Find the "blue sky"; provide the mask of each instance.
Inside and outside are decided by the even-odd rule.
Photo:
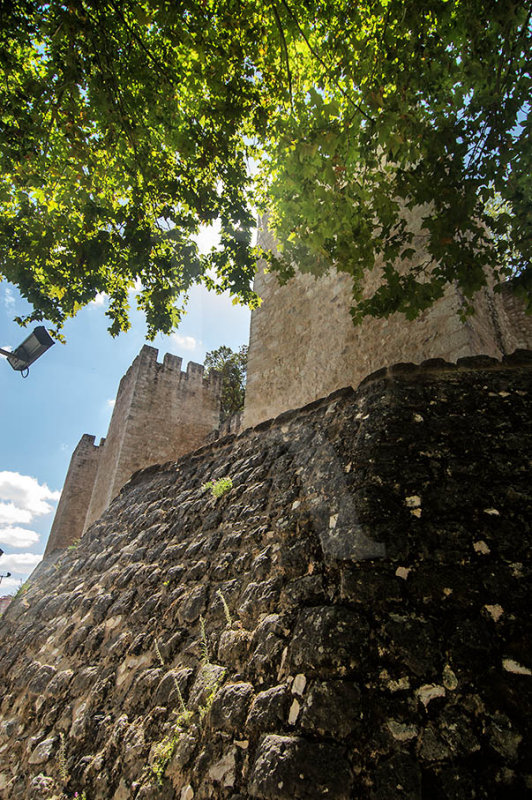
[[[59,496],[73,450],[84,432],[105,437],[120,379],[145,342],[159,349],[159,361],[166,351],[183,357],[183,370],[189,360],[202,363],[206,352],[225,344],[235,349],[248,342],[250,313],[247,308],[233,305],[228,295],[218,296],[196,286],[190,293],[188,311],[177,332],[168,337],[158,336],[153,343],[145,341],[146,327],[142,314],[136,310],[133,295],[131,309],[132,330],[114,339],[107,333],[106,303],[103,297],[83,310],[65,326],[66,344],[57,343],[32,366],[27,379],[23,379],[0,356],[0,410],[2,423],[0,433],[0,547],[5,551],[0,560],[0,575],[11,572],[13,576],[0,584],[0,596],[13,593],[36,566],[45,547]],[[13,349],[24,340],[33,327],[21,329],[12,318],[30,308],[14,287],[3,281],[0,285],[0,348]]]

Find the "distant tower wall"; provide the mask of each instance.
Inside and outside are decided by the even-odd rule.
[[[142,353],[133,362],[121,380],[119,386],[107,435],[101,447],[100,463],[86,517],[84,524],[84,530],[93,521],[101,515],[112,499],[115,474],[122,447],[126,427],[138,376],[139,361]]]
[[[402,361],[419,363],[426,359],[440,357],[452,362],[463,356],[483,354],[498,357],[524,344],[525,334],[519,340],[509,315],[509,302],[487,290],[479,292],[475,302],[477,313],[462,323],[457,313],[465,301],[456,288],[450,287],[445,296],[411,323],[397,312],[386,319],[366,318],[361,325],[354,327],[349,312],[351,304],[351,281],[349,276],[334,271],[316,280],[312,275],[298,275],[285,286],[280,286],[274,275],[265,273],[259,264],[254,288],[263,300],[261,307],[252,311],[243,427],[251,426],[291,408],[296,408],[348,385],[357,386],[364,377],[382,367]],[[265,248],[275,248],[275,239],[262,223],[258,241]],[[367,290],[378,287],[378,268],[368,275]]]
[[[44,555],[48,557],[54,550],[64,549],[80,538],[83,533],[87,511],[90,502],[101,453],[101,449],[94,444],[95,437],[84,434],[73,453]]]
[[[532,349],[532,315],[525,312],[525,306],[523,300],[511,291],[511,281],[503,289],[500,295],[500,299],[507,323],[511,330],[511,334],[514,340],[517,348],[524,349]]]
[[[100,516],[130,477],[132,473],[143,467],[175,459],[201,446],[210,432],[219,427],[221,382],[218,374],[211,374],[206,380],[203,366],[189,361],[186,372],[181,371],[182,358],[166,354],[162,365],[157,362],[157,349],[145,346],[121,381],[107,437],[103,446],[98,472],[85,524],[85,528]]]

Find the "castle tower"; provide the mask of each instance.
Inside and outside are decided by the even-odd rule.
[[[509,291],[496,294],[486,289],[478,293],[475,299],[476,314],[463,323],[457,313],[463,305],[463,298],[455,287],[450,287],[445,296],[411,323],[397,312],[386,319],[367,318],[354,328],[349,312],[351,304],[351,282],[348,275],[333,271],[317,280],[311,275],[298,274],[283,287],[259,265],[255,281],[255,290],[262,299],[261,307],[252,311],[243,427],[251,426],[291,408],[297,408],[348,385],[356,388],[363,378],[382,367],[399,362],[420,362],[437,356],[453,362],[461,357],[484,354],[499,358],[518,347],[532,347],[532,318],[512,309],[517,301]],[[258,242],[266,249],[275,249],[275,239],[262,220]],[[367,278],[368,289],[376,289],[378,270],[374,270]]]
[[[99,463],[100,448],[94,444],[95,437],[84,433],[72,455],[64,485],[53,522],[45,553],[45,557],[50,554],[53,550],[64,549],[80,538],[82,534],[87,510],[91,499]]]
[[[181,371],[182,359],[166,353],[162,364],[157,362],[158,350],[145,345],[121,380],[107,436],[98,447],[94,446],[94,437],[84,435],[74,452],[46,550],[45,556],[58,549],[62,549],[79,538],[90,524],[99,518],[132,474],[139,469],[154,464],[176,459],[202,445],[208,435],[220,426],[220,409],[221,379],[215,372],[204,378],[204,366],[192,362],[188,363],[186,372]]]

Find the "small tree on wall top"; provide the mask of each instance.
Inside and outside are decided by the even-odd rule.
[[[223,422],[234,414],[243,409],[244,404],[248,349],[246,344],[236,352],[227,346],[222,346],[206,354],[204,365],[208,374],[210,370],[215,370],[220,373],[222,380],[221,411],[221,421]]]

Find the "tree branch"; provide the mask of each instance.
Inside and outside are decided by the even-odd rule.
[[[292,75],[291,74],[288,50],[285,36],[280,18],[275,4],[273,2],[272,8],[275,18],[285,56],[288,84],[290,99],[290,103],[293,111]]]
[[[137,43],[157,69],[161,75],[162,75],[173,85],[176,85],[172,75],[167,72],[164,67],[153,55],[148,47],[144,43],[141,38],[128,23],[120,7],[112,0],[110,0],[110,4],[122,21],[128,32]]]
[[[311,45],[306,35],[292,11],[285,0],[280,1],[297,27],[307,46],[310,52],[314,57],[324,68],[327,74],[347,101],[369,121],[374,122],[374,118],[367,114],[361,106],[354,101],[335,79],[330,76],[329,69],[327,65],[317,51]]]

